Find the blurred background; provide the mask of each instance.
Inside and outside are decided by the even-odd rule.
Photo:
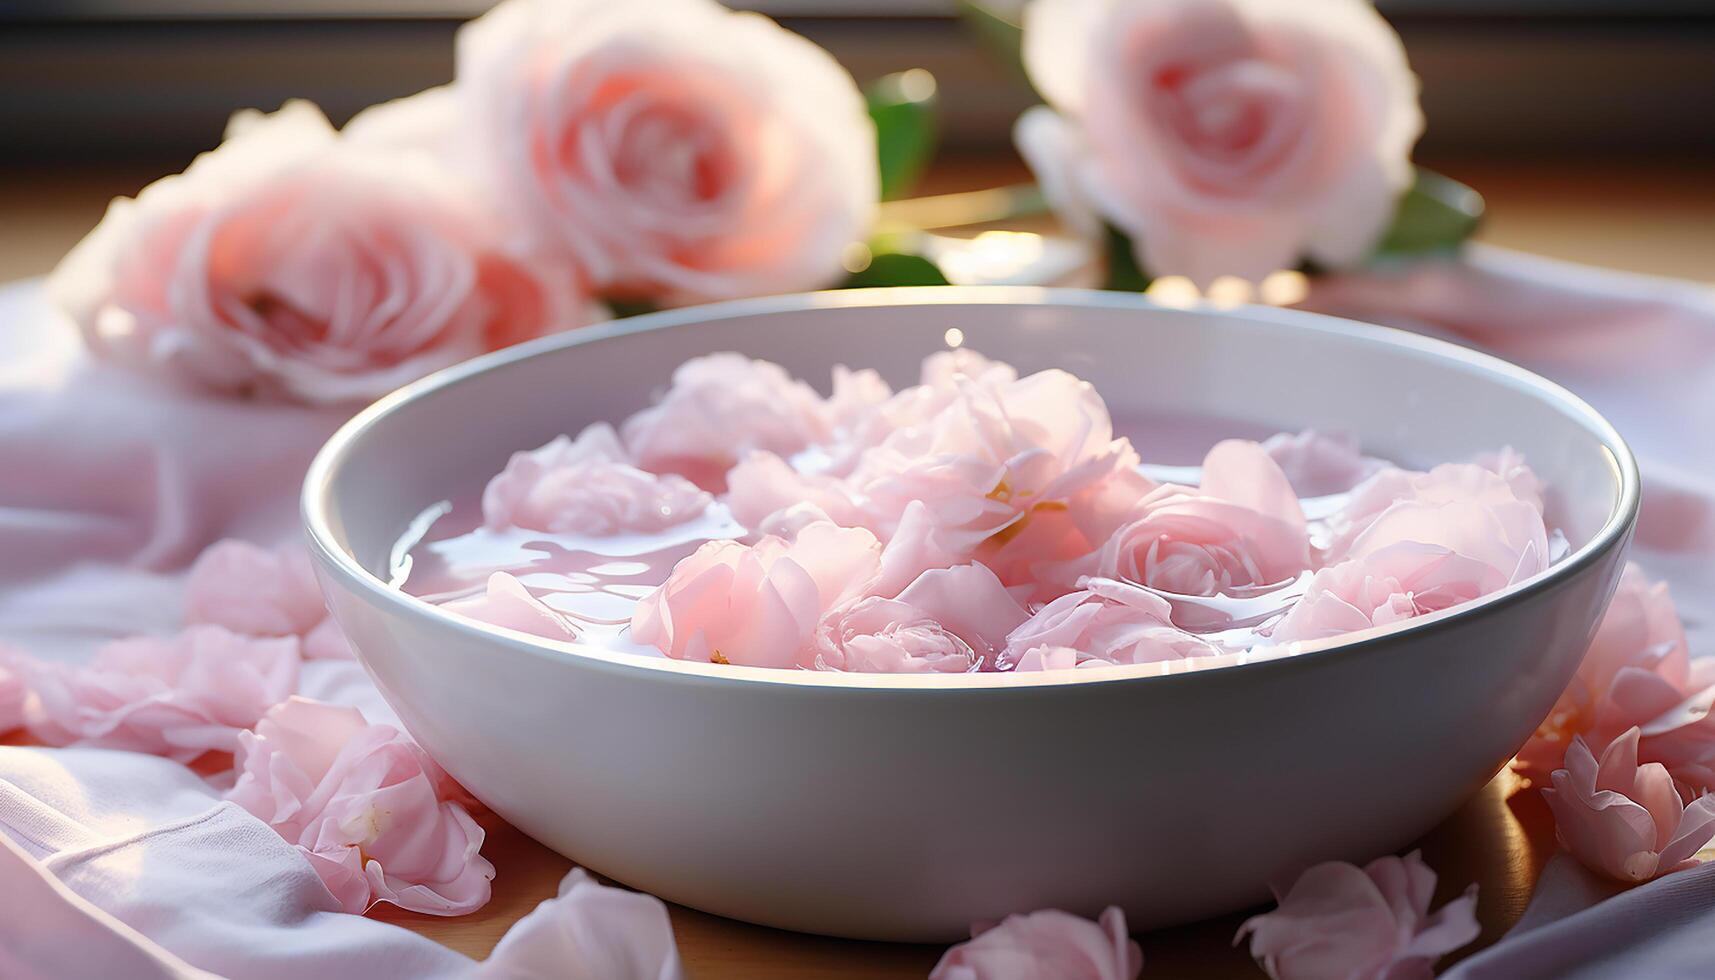
[[[1417,160],[1480,189],[1490,201],[1484,240],[1554,256],[1639,271],[1715,281],[1715,0],[1378,0],[1378,7],[1400,32],[1423,85],[1428,127]],[[226,117],[238,107],[274,108],[291,96],[314,99],[338,124],[363,107],[450,80],[455,28],[490,4],[472,0],[0,0],[0,281],[44,273],[100,216],[111,196],[131,193],[218,142]],[[951,0],[741,0],[830,49],[862,83],[902,68],[926,68],[940,83],[940,155],[919,190],[926,194],[972,189],[1029,179],[1009,144],[1012,120],[1035,100],[1024,80],[986,45]],[[996,9],[1017,8],[1017,0],[995,0]]]

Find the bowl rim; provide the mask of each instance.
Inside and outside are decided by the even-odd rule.
[[[409,617],[426,618],[437,626],[529,655],[563,661],[568,657],[594,668],[662,671],[688,679],[751,685],[763,684],[832,689],[876,689],[978,692],[1150,680],[1156,684],[1199,677],[1248,676],[1265,669],[1307,669],[1342,657],[1359,656],[1401,633],[1430,634],[1497,612],[1570,579],[1628,539],[1640,508],[1640,477],[1636,458],[1616,429],[1589,404],[1559,384],[1495,356],[1414,332],[1307,311],[1264,306],[1164,305],[1140,294],[1088,289],[1022,286],[925,286],[829,290],[726,301],[662,311],[587,326],[531,340],[448,367],[388,393],[346,421],[318,451],[307,471],[301,494],[301,514],[313,556],[347,586]],[[900,674],[794,670],[733,664],[712,664],[610,650],[580,642],[551,640],[469,619],[389,585],[338,544],[328,517],[333,477],[367,432],[403,406],[512,363],[564,348],[718,320],[836,308],[1013,305],[1155,311],[1236,317],[1459,362],[1553,404],[1584,425],[1605,449],[1620,485],[1616,503],[1604,524],[1587,542],[1543,572],[1477,599],[1395,624],[1280,647],[1175,662],[1052,671]]]

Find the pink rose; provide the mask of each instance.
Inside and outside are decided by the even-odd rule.
[[[1054,648],[1067,648],[1077,651],[1080,664],[1089,659],[1116,664],[1141,664],[1215,654],[1210,644],[1172,625],[1171,608],[1164,599],[1135,585],[1112,580],[1094,578],[1085,580],[1082,591],[1073,592],[1048,603],[1008,635],[1000,660],[1015,669],[1031,651],[1048,649],[1031,663],[1051,659],[1045,655]]]
[[[776,522],[777,516],[792,508],[809,505],[833,522],[849,526],[864,522],[862,502],[844,479],[822,473],[801,472],[774,452],[752,451],[726,474],[727,494],[724,499],[733,518],[748,528],[761,528]]]
[[[1313,865],[1292,884],[1275,911],[1252,917],[1239,930],[1234,943],[1250,938],[1250,951],[1272,980],[1316,980],[1339,977],[1343,980],[1402,980],[1431,977],[1434,960],[1474,940],[1481,930],[1475,917],[1476,886],[1430,915],[1436,877],[1414,850],[1403,858],[1388,856],[1376,859],[1362,869],[1342,861]]]
[[[1275,270],[1296,267],[1306,254],[1322,265],[1347,266],[1365,257],[1383,234],[1411,177],[1410,150],[1422,128],[1416,85],[1399,39],[1366,0],[1333,0],[1307,5],[1239,0],[1037,0],[1024,10],[1024,60],[1029,76],[1050,106],[1029,110],[1018,122],[1015,139],[1057,209],[1073,227],[1093,235],[1104,221],[1131,235],[1140,265],[1154,275],[1185,275],[1204,286],[1223,274],[1258,280]]]
[[[391,726],[366,724],[359,710],[295,697],[275,707],[240,739],[237,780],[227,797],[262,820],[303,853],[345,911],[361,914],[379,900],[427,914],[459,915],[481,908],[489,898],[494,868],[478,854],[485,835],[461,804],[441,799],[436,788],[451,782],[417,745]]]
[[[684,302],[810,289],[839,277],[843,249],[869,232],[879,195],[874,129],[852,77],[823,50],[756,14],[732,12],[709,0],[666,0],[640,5],[584,0],[508,0],[459,30],[456,91],[463,101],[459,120],[487,181],[538,250],[558,256],[602,291]]]
[[[688,359],[674,371],[671,386],[658,404],[632,415],[622,426],[625,443],[636,465],[655,472],[681,472],[704,486],[720,487],[726,471],[752,451],[765,451],[788,456],[827,436],[828,426],[823,401],[813,388],[792,378],[780,365],[729,352]]]
[[[1053,909],[1011,916],[987,930],[975,930],[972,940],[951,947],[932,970],[929,980],[1136,980],[1143,966],[1143,956],[1138,944],[1128,937],[1123,911],[1110,906],[1096,922]]]
[[[1090,575],[1139,583],[1161,591],[1185,595],[1210,596],[1238,587],[1275,584],[1294,578],[1310,565],[1304,515],[1285,475],[1258,443],[1230,439],[1212,447],[1203,462],[1203,486],[1196,492],[1170,485],[1159,487],[1136,504],[1130,517],[1095,553],[1043,573],[1071,580]]]
[[[992,549],[1021,533],[1038,512],[1067,511],[1103,483],[1132,468],[1138,460],[1128,440],[1114,438],[1108,410],[1092,386],[1063,371],[1051,370],[992,387],[967,380],[957,382],[957,395],[926,421],[897,429],[862,455],[849,483],[863,501],[868,525],[885,537],[892,537],[907,506],[916,500],[926,506],[931,525],[942,532],[949,547],[962,548],[968,555],[993,537]]]
[[[1424,474],[1387,467],[1356,487],[1344,507],[1329,519],[1330,539],[1325,550],[1330,561],[1357,557],[1401,541],[1437,544],[1481,560],[1508,573],[1508,579],[1525,577],[1547,567],[1548,545],[1540,498],[1520,497],[1519,490],[1529,472],[1521,463],[1511,469],[1510,480],[1478,464],[1442,464]]]
[[[562,880],[556,897],[544,901],[510,928],[474,973],[475,980],[561,980],[566,977],[593,980],[683,980],[684,973],[666,906],[653,896],[599,884],[581,868],[575,868]]]
[[[713,498],[684,478],[673,474],[655,475],[632,466],[610,425],[600,424],[589,427],[574,441],[562,435],[536,450],[514,453],[503,472],[490,480],[481,499],[486,523],[492,530],[516,527],[556,533],[607,535],[628,532],[654,533],[702,515]]]
[[[880,544],[871,532],[819,522],[804,527],[791,542],[769,535],[751,546],[728,540],[710,541],[675,566],[665,583],[638,603],[632,621],[632,638],[677,659],[771,667],[813,666],[812,636],[827,612],[865,593],[879,572]]]
[[[353,654],[341,631],[330,616],[305,548],[294,543],[271,550],[237,539],[225,539],[210,546],[197,559],[186,578],[185,619],[186,624],[212,623],[237,633],[258,636],[298,636],[302,641],[301,653],[311,659],[350,659]]]
[[[87,665],[23,661],[19,665],[34,696],[26,706],[26,723],[33,737],[52,746],[82,745],[151,753],[188,763],[206,752],[233,752],[238,748],[240,732],[255,725],[268,709],[289,697],[297,686],[300,664],[299,645],[296,637],[260,638],[242,636],[215,625],[194,625],[171,637],[140,637],[113,642],[101,647]]]
[[[442,608],[481,622],[552,640],[572,641],[578,637],[578,631],[568,618],[552,609],[531,594],[518,578],[508,572],[493,572],[488,579],[483,593],[445,603]]]
[[[1639,730],[1633,727],[1606,747],[1599,762],[1581,737],[1575,737],[1566,754],[1564,768],[1552,772],[1552,787],[1542,790],[1555,818],[1557,836],[1564,847],[1586,867],[1628,884],[1645,881],[1695,863],[1692,857],[1715,836],[1715,797],[1699,796],[1686,806],[1666,768],[1658,763],[1638,764]]]
[[[270,117],[248,112],[234,118],[227,141],[179,174],[149,185],[136,200],[117,200],[99,226],[63,260],[49,281],[50,293],[74,317],[95,352],[228,392],[256,392],[318,403],[364,401],[453,362],[579,322],[585,311],[563,275],[550,283],[500,252],[488,216],[463,187],[422,155],[394,155],[339,142],[322,114],[308,103],[292,102]]]
[[[1005,645],[1007,635],[1029,616],[990,570],[980,564],[925,571],[894,599],[873,595],[859,598],[831,612],[817,628],[815,665],[827,669],[879,672],[967,672],[993,662],[995,654]]]
[[[1297,494],[1306,497],[1344,493],[1386,466],[1382,460],[1362,455],[1357,438],[1349,433],[1321,433],[1311,428],[1296,434],[1279,433],[1264,441],[1261,446],[1280,467]]]
[[[1630,727],[1647,725],[1688,693],[1689,661],[1685,634],[1665,583],[1651,583],[1635,563],[1627,563],[1612,600],[1575,675],[1529,742],[1520,751],[1514,767],[1538,779],[1559,767],[1574,736],[1583,735],[1597,744],[1606,745]]]

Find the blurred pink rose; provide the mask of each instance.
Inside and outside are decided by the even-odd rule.
[[[507,0],[459,31],[456,94],[463,102],[455,131],[464,134],[490,186],[539,251],[562,257],[603,292],[685,302],[800,290],[826,285],[842,274],[841,252],[868,233],[879,197],[874,127],[851,76],[825,51],[757,14],[732,12],[710,0],[659,0],[646,4],[606,3],[599,0]]]
[[[51,746],[81,745],[153,753],[186,763],[207,752],[237,751],[241,731],[253,727],[266,711],[296,691],[300,665],[299,643],[295,637],[261,638],[240,635],[215,625],[193,625],[171,637],[138,637],[105,644],[86,665],[22,661],[17,664],[33,697],[26,705],[26,723],[33,737]]]
[[[297,636],[302,640],[301,653],[310,659],[350,659],[353,655],[341,631],[330,616],[305,548],[294,543],[271,550],[237,539],[224,539],[208,547],[197,559],[186,578],[185,615],[186,624],[209,623],[238,633],[256,636]]]
[[[793,378],[780,365],[727,351],[690,359],[675,369],[670,386],[660,402],[631,416],[622,426],[623,438],[636,466],[656,472],[680,472],[701,485],[716,488],[723,486],[726,472],[748,454],[760,450],[788,456],[828,436],[825,403],[812,387]]]
[[[812,637],[817,626],[829,611],[866,593],[879,571],[880,544],[871,532],[819,522],[804,527],[791,542],[769,535],[751,546],[728,540],[708,542],[676,565],[664,584],[638,603],[632,621],[632,638],[677,659],[771,667],[813,666]]]
[[[154,182],[134,200],[116,200],[99,226],[63,260],[48,282],[52,297],[76,319],[93,351],[222,391],[280,396],[315,403],[364,401],[456,361],[580,322],[587,314],[569,277],[547,280],[499,252],[491,219],[465,188],[423,155],[395,155],[341,143],[321,113],[308,103],[292,102],[273,115],[239,113],[221,147],[198,158],[184,173]]]
[[[1645,726],[1688,694],[1689,660],[1685,635],[1665,583],[1652,583],[1635,563],[1627,563],[1612,600],[1575,675],[1529,742],[1519,752],[1514,767],[1538,780],[1560,767],[1573,737],[1583,735],[1593,744],[1606,745],[1632,726]]]
[[[561,882],[556,897],[544,901],[510,928],[472,976],[479,980],[682,980],[685,976],[665,904],[650,895],[599,884],[581,868],[574,868]]]
[[[1666,768],[1658,763],[1638,764],[1639,730],[1631,728],[1605,748],[1599,762],[1580,736],[1567,749],[1563,768],[1552,772],[1552,787],[1542,790],[1555,817],[1557,838],[1570,853],[1588,868],[1626,883],[1641,882],[1694,863],[1693,856],[1715,836],[1715,797],[1699,796],[1686,806]]]
[[[1298,433],[1279,433],[1263,441],[1262,446],[1281,468],[1296,493],[1305,497],[1329,495],[1346,492],[1387,465],[1382,460],[1362,455],[1357,438],[1349,433],[1322,433],[1310,428]]]
[[[995,654],[1005,645],[1007,634],[1029,617],[989,568],[974,564],[925,571],[893,599],[875,595],[859,598],[832,611],[817,628],[815,665],[827,669],[882,672],[967,672],[993,662]]]
[[[549,532],[606,535],[628,532],[653,533],[702,515],[713,498],[680,475],[650,473],[632,466],[611,426],[599,424],[587,428],[575,441],[562,435],[536,450],[514,453],[503,472],[487,483],[482,500],[486,525],[493,529],[517,527]]]
[[[1329,0],[1309,5],[1251,0],[1037,0],[1024,11],[1024,61],[1031,79],[1048,104],[1021,116],[1015,134],[1019,147],[1067,223],[1094,236],[1104,221],[1131,235],[1139,263],[1152,275],[1186,275],[1203,286],[1223,274],[1256,280],[1308,257],[1326,266],[1346,266],[1366,257],[1389,225],[1398,198],[1411,181],[1410,151],[1422,128],[1416,84],[1397,36],[1366,0]]]
[[[1012,915],[987,930],[974,930],[973,939],[951,947],[932,970],[929,980],[1136,980],[1143,966],[1142,951],[1128,935],[1122,910],[1110,906],[1096,922],[1054,909],[1044,910],[1024,915]]]
[[[1230,439],[1213,447],[1203,461],[1201,489],[1194,491],[1168,484],[1155,489],[1135,505],[1127,521],[1090,555],[1042,572],[1073,581],[1084,575],[1123,580],[1182,595],[1211,596],[1235,587],[1274,584],[1294,578],[1310,565],[1305,519],[1293,490],[1282,470],[1257,443]]]
[[[1247,919],[1235,937],[1235,943],[1250,937],[1250,951],[1272,980],[1394,980],[1429,979],[1436,959],[1475,940],[1481,929],[1475,917],[1476,885],[1430,915],[1436,877],[1415,850],[1402,858],[1385,855],[1361,869],[1345,862],[1328,862],[1308,868],[1291,886],[1274,911]]]
[[[1094,578],[1085,580],[1082,589],[1049,602],[1007,636],[1001,661],[1015,668],[1031,651],[1043,648],[1071,648],[1079,653],[1079,663],[1091,659],[1117,664],[1139,664],[1210,655],[1216,652],[1207,642],[1172,625],[1170,605],[1164,599],[1137,586],[1113,580]]]
[[[358,710],[294,697],[275,707],[239,740],[238,779],[227,797],[265,822],[304,854],[345,911],[361,914],[379,900],[427,914],[456,915],[471,912],[487,904],[494,868],[478,853],[485,834],[461,805],[438,798],[437,787],[450,782],[432,760],[408,738],[391,726],[367,724]]]
[[[508,572],[493,572],[488,579],[483,593],[445,603],[442,608],[481,622],[549,639],[570,641],[577,638],[578,632],[568,618],[553,610],[531,594],[518,578]]]

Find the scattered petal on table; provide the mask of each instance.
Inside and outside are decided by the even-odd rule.
[[[557,897],[546,900],[510,928],[475,974],[482,980],[682,980],[684,973],[665,905],[653,896],[598,884],[581,867],[571,871],[561,883]]]
[[[1385,856],[1362,868],[1343,862],[1326,862],[1307,869],[1279,900],[1278,909],[1247,919],[1235,938],[1236,943],[1250,937],[1250,952],[1274,980],[1392,980],[1429,975],[1435,959],[1474,940],[1481,930],[1475,918],[1476,885],[1432,914],[1428,911],[1437,877],[1415,851],[1403,857]]]
[[[1144,960],[1139,945],[1128,937],[1123,911],[1109,906],[1096,922],[1053,909],[1010,916],[994,927],[975,932],[972,939],[949,949],[930,974],[930,980],[1136,980]]]

